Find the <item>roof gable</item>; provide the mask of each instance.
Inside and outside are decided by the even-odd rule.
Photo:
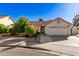
[[[59,17],[57,18],[53,19],[56,20],[61,20],[71,25],[73,24]]]
[[[63,19],[59,17],[57,18],[54,19],[54,20],[50,20],[42,24],[42,26],[45,26],[52,22],[56,21],[56,20],[60,20],[65,22],[66,23],[70,25],[71,25],[73,24],[69,22],[64,20],[65,19]]]

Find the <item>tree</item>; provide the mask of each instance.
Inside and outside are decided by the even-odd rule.
[[[11,30],[9,30],[12,35],[13,33],[13,35],[17,33],[25,33],[29,35],[30,36],[34,34],[35,34],[35,28],[36,30],[35,26],[31,25],[28,19],[29,18],[24,17],[20,17],[19,21],[13,26],[14,27],[9,29]]]
[[[23,17],[20,17],[19,21],[15,23],[12,27],[12,28],[9,29],[9,32],[13,35],[17,33],[23,33],[25,30],[25,28],[23,28],[29,24],[28,18],[21,16]]]
[[[21,25],[25,25],[29,23],[29,22],[28,18],[27,18],[23,16],[21,17],[20,17],[19,21],[17,23]]]
[[[45,19],[39,18],[38,21],[43,22],[44,20]]]
[[[24,17],[20,17],[19,21],[18,21],[16,26],[14,27],[18,28],[18,32],[24,32],[24,27],[29,25],[29,23],[28,18]]]
[[[20,32],[24,32],[24,27],[29,25],[29,23],[28,18],[24,17],[21,17],[17,23],[19,26],[19,30]]]
[[[74,16],[73,21],[73,25],[78,27],[79,25],[79,15],[75,15],[77,16]]]

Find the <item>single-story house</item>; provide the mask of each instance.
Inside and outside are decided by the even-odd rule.
[[[14,24],[14,22],[11,18],[10,16],[0,16],[0,24],[2,24],[8,27],[12,27],[10,26]]]
[[[41,25],[45,22],[34,21],[30,21],[31,24],[35,26],[38,32],[41,32]]]
[[[55,19],[42,22],[36,21],[30,21],[33,25],[37,27],[38,31],[47,35],[68,35],[77,34],[77,27],[74,27],[73,24],[67,21],[66,21],[63,19],[59,17],[57,18],[55,18]]]

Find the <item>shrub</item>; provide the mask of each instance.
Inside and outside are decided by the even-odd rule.
[[[8,30],[6,26],[2,24],[0,24],[0,33],[7,33]]]
[[[29,23],[28,18],[24,17],[20,17],[19,21],[17,22],[19,33],[23,33],[25,31],[25,27],[29,25]]]
[[[33,33],[33,30],[28,26],[29,27],[25,27],[25,33],[31,37]]]
[[[7,28],[3,28],[3,33],[7,33]]]
[[[30,26],[26,26],[25,29],[25,33],[31,37],[37,36],[36,35],[36,28],[32,25],[28,25]]]
[[[11,35],[16,35],[16,32],[13,31],[13,28],[10,28],[9,31]]]

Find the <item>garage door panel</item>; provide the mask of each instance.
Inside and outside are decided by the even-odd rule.
[[[69,29],[65,29],[61,28],[63,29],[51,29],[45,30],[45,33],[48,35],[69,35],[70,34]]]

